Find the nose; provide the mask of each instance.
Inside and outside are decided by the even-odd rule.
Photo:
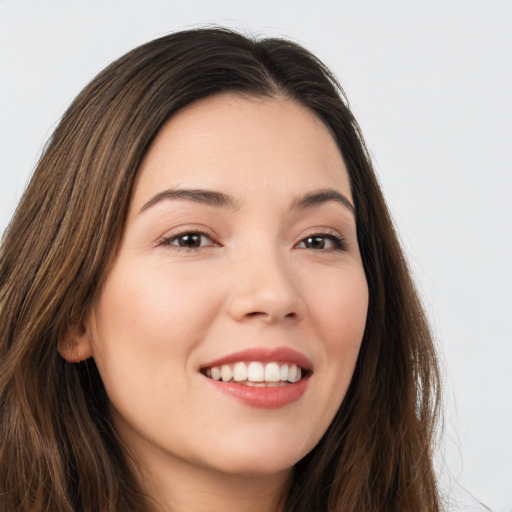
[[[296,321],[301,319],[304,314],[305,306],[300,291],[299,277],[291,264],[277,254],[271,254],[267,251],[264,255],[260,253],[241,259],[236,265],[237,269],[231,268],[231,290],[227,305],[229,315],[236,321],[245,321],[253,319],[269,324],[277,323],[283,321]]]

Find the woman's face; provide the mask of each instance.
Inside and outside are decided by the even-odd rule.
[[[285,472],[315,446],[329,426],[347,391],[358,355],[366,319],[368,290],[358,247],[349,178],[337,145],[323,123],[309,110],[290,100],[251,98],[224,94],[198,101],[173,117],[161,130],[142,163],[135,186],[119,254],[91,314],[80,343],[95,360],[109,397],[114,424],[135,458],[151,471],[162,471],[166,468],[199,468],[228,474],[267,475]]]

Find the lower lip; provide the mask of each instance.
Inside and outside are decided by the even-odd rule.
[[[303,396],[307,388],[309,377],[303,378],[299,382],[278,387],[253,387],[231,382],[225,382],[219,381],[205,377],[210,384],[218,391],[225,394],[246,405],[251,407],[265,409],[278,409],[284,407],[297,401]]]

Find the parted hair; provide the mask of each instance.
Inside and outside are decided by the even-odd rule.
[[[294,466],[285,508],[287,512],[437,512],[442,510],[432,460],[435,447],[440,391],[439,371],[431,334],[360,131],[337,80],[321,61],[295,42],[275,38],[257,39],[223,28],[201,28],[174,33],[142,45],[108,66],[81,92],[63,116],[45,148],[31,180],[4,235],[0,255],[0,511],[5,512],[144,512],[150,501],[130,470],[127,453],[116,433],[109,416],[108,399],[93,359],[71,364],[59,356],[57,347],[71,324],[86,319],[115,258],[122,234],[136,174],[147,151],[163,124],[180,109],[200,99],[223,92],[262,97],[284,97],[307,107],[326,124],[338,145],[348,170],[357,221],[357,236],[369,290],[369,306],[364,336],[352,381],[340,409],[319,444]]]

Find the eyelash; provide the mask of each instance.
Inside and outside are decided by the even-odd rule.
[[[220,244],[214,242],[209,234],[200,230],[185,230],[162,238],[157,245],[171,247],[175,250],[190,252],[203,247],[220,246]],[[348,247],[345,238],[333,231],[324,232],[314,233],[305,237],[298,242],[297,246],[307,241],[315,238],[330,241],[333,243],[333,247],[326,249],[322,248],[318,249],[311,249],[317,251],[346,251]],[[194,236],[205,237],[213,243],[206,245],[200,245],[196,247],[185,247],[177,245],[173,243],[187,236]],[[308,249],[307,247],[303,247],[304,249]]]
[[[334,251],[347,251],[348,247],[346,239],[336,232],[329,231],[327,232],[314,233],[303,238],[299,243],[300,244],[307,240],[314,239],[314,238],[328,240],[333,243],[334,247],[327,249],[322,248],[317,250]]]
[[[184,231],[172,234],[164,237],[158,242],[157,246],[167,246],[171,247],[176,250],[181,251],[191,252],[202,247],[214,246],[218,246],[220,245],[214,242],[209,234],[203,231],[199,230],[184,230]],[[204,246],[201,245],[197,247],[185,247],[173,244],[173,242],[177,241],[181,238],[192,235],[205,237],[212,242],[210,245]]]

